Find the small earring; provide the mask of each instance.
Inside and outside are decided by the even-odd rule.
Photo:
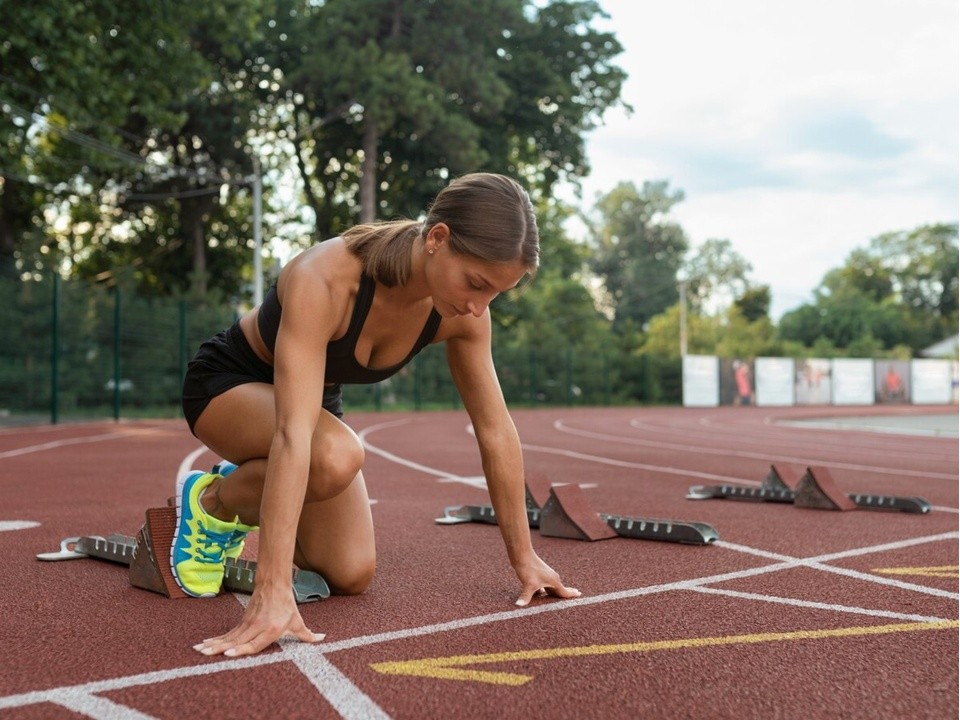
[[[435,254],[433,249],[430,250],[428,250],[428,254],[431,255]]]

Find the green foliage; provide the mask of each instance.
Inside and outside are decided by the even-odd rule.
[[[683,199],[682,191],[670,192],[667,181],[645,182],[640,191],[633,183],[621,183],[609,193],[599,199],[596,205],[596,219],[593,223],[593,240],[596,252],[591,264],[594,271],[602,278],[612,306],[614,331],[621,331],[628,320],[642,328],[655,316],[674,304],[677,298],[677,275],[688,247],[688,241],[682,227],[665,219],[671,208]]]
[[[744,318],[751,322],[769,317],[769,311],[771,303],[771,294],[769,285],[763,285],[749,288],[739,297],[734,302],[734,306]]]
[[[851,356],[866,357],[897,353],[903,355],[903,347],[911,347],[914,353],[955,332],[957,323],[957,225],[930,225],[907,231],[885,234],[873,239],[867,248],[853,251],[843,266],[829,271],[815,292],[815,300],[783,315],[779,325],[779,337],[812,346],[820,339]]]
[[[558,177],[577,178],[587,173],[583,135],[607,108],[617,104],[625,74],[611,62],[622,48],[611,34],[595,31],[589,23],[602,14],[597,3],[581,0],[534,5],[518,0],[453,0],[442,3],[419,3],[378,0],[338,0],[321,5],[297,0],[284,0],[275,32],[266,39],[264,56],[278,67],[282,80],[273,100],[286,111],[277,114],[276,133],[294,139],[298,171],[315,214],[317,237],[330,237],[359,216],[363,169],[376,175],[376,205],[370,217],[417,216],[449,178],[478,168],[522,177],[536,194],[547,196]]]
[[[134,261],[144,286],[167,294],[186,288],[191,277],[200,282],[198,294],[205,293],[204,281],[212,269],[230,269],[218,277],[220,286],[236,290],[240,263],[207,262],[206,246],[218,243],[210,227],[221,209],[221,184],[248,164],[242,150],[253,109],[242,71],[266,3],[258,0],[229,0],[217,4],[181,2],[119,4],[96,1],[84,3],[46,3],[12,8],[18,33],[1,47],[3,73],[0,97],[14,122],[0,164],[4,174],[0,212],[0,264],[9,276],[54,267],[101,279]],[[53,212],[60,217],[55,230],[44,226],[42,243],[29,243],[29,227]],[[29,202],[23,203],[25,185],[34,188]],[[159,257],[167,262],[146,264]]]
[[[377,202],[369,217],[417,216],[451,176],[481,168],[523,177],[537,197],[546,198],[558,177],[575,180],[587,172],[582,137],[618,99],[625,74],[612,63],[622,49],[612,34],[595,31],[590,22],[603,14],[595,1],[573,0],[534,5],[523,0],[456,0],[425,3],[390,0],[230,0],[219,3],[73,3],[55,0],[37,5],[15,4],[4,15],[17,31],[0,45],[0,98],[5,142],[0,147],[0,276],[39,273],[50,267],[101,280],[133,262],[143,289],[159,293],[191,291],[202,297],[208,286],[236,295],[249,271],[250,224],[236,220],[241,209],[249,215],[250,154],[257,153],[265,163],[268,204],[272,183],[289,181],[288,169],[295,169],[314,217],[314,239],[334,235],[358,220],[363,186]],[[268,214],[267,238],[287,233],[280,224],[292,218],[294,234],[307,218]],[[68,219],[52,229],[45,213]],[[294,246],[311,239],[286,234]]]
[[[733,300],[741,297],[750,290],[749,274],[752,270],[750,263],[733,249],[732,243],[726,239],[710,239],[691,251],[690,256],[684,264],[684,273],[686,280],[687,295],[691,311],[696,312],[724,311]],[[766,300],[769,305],[769,292]]]
[[[689,355],[716,355],[729,358],[738,357],[779,356],[785,354],[775,339],[775,329],[769,318],[764,315],[754,320],[747,319],[737,307],[732,307],[723,316],[690,314],[686,317],[687,351]],[[680,320],[679,303],[652,319],[640,350],[653,355],[680,359]]]

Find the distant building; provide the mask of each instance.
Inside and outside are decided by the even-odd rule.
[[[932,358],[957,358],[958,354],[958,346],[960,346],[960,335],[954,335],[938,342],[920,351],[921,356]]]

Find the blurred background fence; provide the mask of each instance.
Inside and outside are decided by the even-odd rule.
[[[237,319],[236,311],[228,305],[217,306],[180,299],[147,297],[125,290],[56,276],[37,281],[0,283],[0,323],[5,341],[0,346],[0,423],[41,422],[92,418],[179,417],[183,371],[201,342]],[[573,347],[521,347],[513,344],[508,331],[498,331],[494,342],[494,359],[507,402],[514,406],[563,405],[606,405],[641,402],[678,404],[682,398],[680,360],[625,352],[605,352]],[[361,410],[417,410],[461,407],[448,370],[442,345],[430,346],[396,376],[377,385],[345,387],[346,412]]]

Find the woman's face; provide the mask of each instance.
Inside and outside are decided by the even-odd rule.
[[[431,241],[428,237],[427,250],[426,277],[436,310],[444,318],[466,315],[481,317],[492,300],[500,293],[515,287],[527,273],[526,267],[519,259],[515,262],[506,263],[485,261],[471,256],[453,252],[445,237]]]

